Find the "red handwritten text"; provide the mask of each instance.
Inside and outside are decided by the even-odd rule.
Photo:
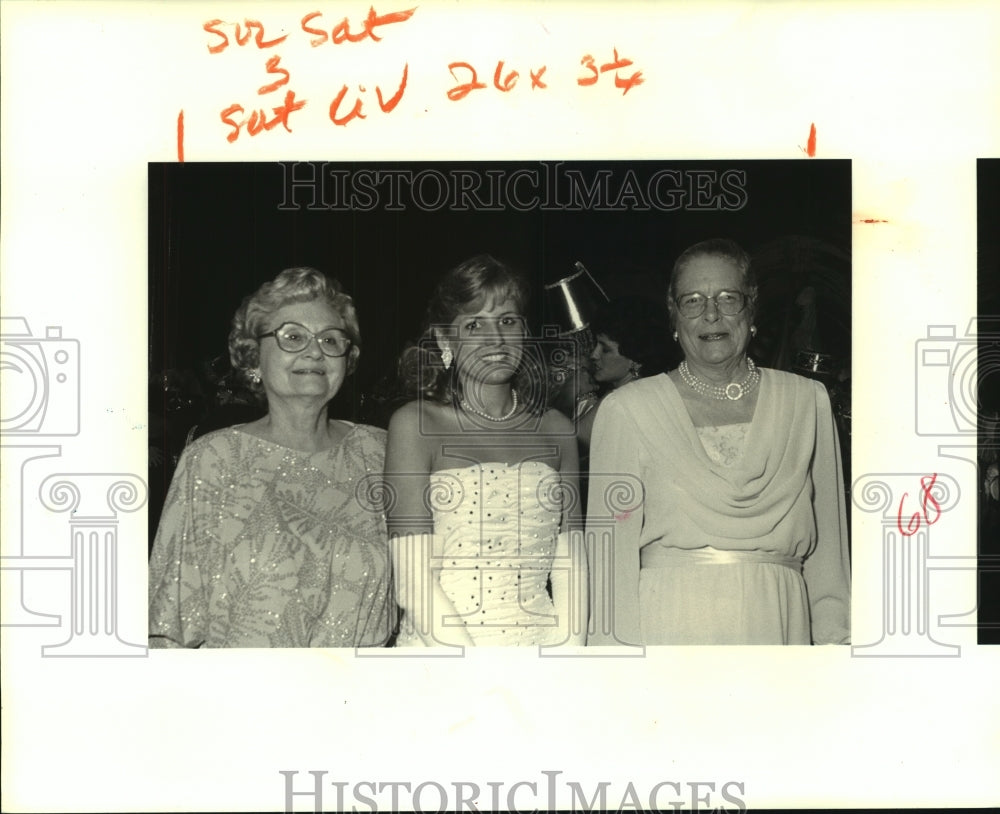
[[[289,72],[283,68],[278,67],[280,62],[280,56],[276,55],[267,60],[266,69],[267,73],[280,75],[282,78],[270,84],[262,86],[258,89],[258,94],[263,95],[272,92],[282,85],[287,84],[290,78]]]
[[[450,89],[447,93],[448,98],[453,101],[457,101],[465,97],[473,90],[486,88],[485,83],[479,82],[477,78],[477,73],[474,67],[466,62],[453,62],[448,65],[449,71],[454,79],[458,81],[455,71],[457,69],[468,70],[471,76],[468,81],[463,83],[459,82],[454,88]]]
[[[245,31],[241,31],[240,23],[235,23],[235,41],[240,46],[246,45],[256,30],[255,43],[258,49],[270,48],[282,42],[287,38],[287,34],[275,39],[264,41],[264,26],[260,21],[247,19],[244,22]],[[203,26],[204,30],[219,37],[221,41],[207,47],[209,52],[214,54],[222,51],[231,44],[222,27],[229,24],[222,20],[216,19],[206,22]]]
[[[619,57],[618,50],[613,48],[614,59],[610,62],[597,66],[594,57],[588,54],[581,59],[581,65],[585,67],[589,73],[576,79],[579,86],[588,86],[596,84],[601,74],[611,71],[615,71],[615,77],[614,82],[616,87],[623,90],[623,97],[632,88],[644,82],[641,71],[636,71],[629,76],[624,77],[619,74],[620,69],[634,65],[631,59]]]
[[[334,26],[328,35],[326,31],[308,24],[322,16],[321,11],[312,12],[304,16],[301,21],[302,30],[306,33],[314,35],[310,42],[313,47],[319,46],[329,41],[336,45],[346,42],[359,42],[368,38],[378,42],[382,39],[375,32],[378,27],[407,21],[415,12],[416,8],[380,15],[371,7],[360,32],[352,34],[349,21],[346,17]]]
[[[184,113],[182,109],[178,114],[177,123],[177,148],[178,162],[183,163],[184,161]]]
[[[236,104],[230,106],[223,110],[220,115],[222,122],[232,128],[226,137],[229,142],[234,142],[238,139],[242,126],[246,125],[247,132],[253,137],[263,131],[269,131],[280,125],[290,133],[289,118],[292,113],[306,106],[306,100],[296,100],[294,90],[287,90],[283,104],[272,109],[273,117],[269,119],[264,109],[252,111],[247,118],[237,121],[232,118],[235,114],[241,114],[245,112],[244,106]]]
[[[256,95],[283,94],[283,102],[271,106],[234,102],[220,111],[219,117],[226,130],[226,140],[234,144],[244,132],[252,137],[280,127],[291,133],[291,115],[307,106],[307,99],[297,97],[292,81],[293,64],[283,63],[283,55],[273,54],[265,62],[266,80],[257,87]],[[501,58],[484,70],[482,80],[473,62],[453,61],[447,65],[454,84],[445,92],[450,101],[459,101],[474,91],[487,90],[509,95],[519,87],[528,91],[548,90],[547,65],[510,65]],[[388,27],[407,22],[417,12],[417,7],[380,14],[371,6],[366,15],[327,22],[320,10],[309,12],[299,19],[299,29],[307,35],[311,46],[382,41]],[[343,84],[329,102],[328,119],[341,128],[358,119],[366,119],[376,103],[383,114],[391,114],[404,98],[409,80],[409,62],[403,66],[398,82],[383,90],[383,84]],[[232,46],[271,50],[296,34],[279,28],[276,37],[274,28],[257,19],[244,18],[241,22],[212,19],[202,24],[202,30],[210,36],[206,46],[210,54],[221,54]],[[623,56],[614,47],[612,60],[599,62],[589,53],[580,60],[584,73],[575,77],[579,86],[595,86],[606,72],[613,74],[615,87],[622,90],[622,96],[645,81],[640,70],[633,70],[633,60]],[[182,110],[177,120],[177,151],[179,160],[184,161],[184,121]],[[567,76],[572,84],[572,72]]]
[[[269,118],[267,113],[263,108],[252,111],[248,117],[237,121],[232,117],[245,113],[245,108],[239,104],[232,104],[220,112],[220,119],[231,128],[226,137],[229,142],[235,142],[239,137],[241,129],[245,124],[248,133],[253,136],[281,125],[290,133],[289,118],[292,113],[303,108],[308,100],[296,100],[294,90],[287,88],[283,104],[272,108],[273,116]],[[257,95],[267,95],[290,82],[290,72],[280,66],[281,56],[275,55],[268,59],[265,66],[266,72],[281,78],[258,88]]]
[[[343,85],[341,89],[331,103],[329,110],[329,117],[335,125],[344,126],[357,117],[361,119],[367,118],[363,112],[363,101],[360,97],[356,97],[350,111],[345,114],[340,114],[340,108],[346,98],[348,91],[347,85]],[[389,99],[385,100],[380,85],[375,88],[378,104],[383,113],[391,113],[399,103],[405,91],[408,78],[408,63],[405,63],[400,83],[395,92]],[[365,86],[359,86],[359,92],[366,92]]]
[[[614,71],[614,85],[623,91],[623,97],[631,89],[645,82],[641,71],[635,71],[627,75],[622,75],[621,70],[634,64],[631,59],[620,57],[616,47],[613,60],[599,65],[591,55],[586,55],[581,59],[581,63],[587,71],[585,75],[577,77],[577,84],[581,86],[591,86],[598,82],[602,74]],[[488,88],[487,84],[479,79],[477,70],[471,63],[463,61],[454,61],[447,66],[456,84],[447,91],[447,97],[453,101],[459,101],[474,91]],[[504,60],[499,60],[496,65],[493,75],[493,86],[496,90],[507,93],[513,90],[517,84],[520,74],[516,69],[506,70]],[[542,79],[548,65],[543,65],[539,68],[529,70],[531,90],[548,88],[548,84]]]
[[[448,65],[449,71],[457,84],[447,91],[448,98],[453,101],[457,101],[463,98],[473,91],[488,88],[484,82],[479,81],[476,69],[469,62],[453,62]],[[514,89],[521,74],[516,70],[510,70],[505,73],[505,62],[501,59],[496,65],[493,76],[493,86],[496,90],[506,93]],[[528,70],[531,78],[531,89],[539,88],[544,89],[548,87],[541,79],[548,66],[543,65],[539,68]],[[468,73],[464,77],[467,81],[459,81],[456,69]]]
[[[930,476],[921,477],[921,512],[915,513],[911,516],[905,529],[903,525],[903,505],[909,493],[904,493],[900,501],[897,516],[897,525],[901,534],[907,537],[911,536],[917,532],[921,525],[921,519],[929,526],[934,524],[940,519],[941,511],[940,505],[931,492],[938,476],[936,472]],[[929,506],[933,508],[933,519],[930,512]]]

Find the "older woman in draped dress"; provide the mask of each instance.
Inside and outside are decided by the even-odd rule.
[[[757,367],[746,352],[755,328],[756,287],[747,254],[731,240],[716,239],[693,245],[676,260],[668,289],[668,308],[684,361],[672,372],[638,381],[609,395],[598,411],[593,434],[587,532],[594,541],[590,561],[594,582],[591,644],[821,644],[850,642],[850,584],[844,483],[837,435],[828,395],[820,383],[793,374]]]

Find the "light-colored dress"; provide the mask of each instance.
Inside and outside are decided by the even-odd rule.
[[[502,646],[552,644],[566,639],[547,586],[553,565],[562,512],[559,473],[543,462],[530,461],[519,464],[485,463],[436,471],[430,474],[429,497],[432,509],[436,550],[431,568],[459,618],[444,621],[445,629],[450,624],[463,624],[477,646]],[[422,646],[422,642],[404,617],[396,646]]]
[[[600,408],[593,434],[587,532],[591,545],[593,627],[587,644],[805,644],[848,643],[850,635],[850,578],[844,485],[838,439],[827,393],[821,384],[792,374],[762,369],[757,406],[751,423],[696,428],[674,383],[666,374],[635,382],[608,396]]]
[[[336,448],[310,454],[267,442],[236,427],[215,431],[195,440],[184,450],[171,484],[150,559],[149,584],[149,641],[151,647],[328,647],[382,646],[390,635],[395,612],[389,582],[387,535],[378,486],[384,465],[385,430],[354,424]]]

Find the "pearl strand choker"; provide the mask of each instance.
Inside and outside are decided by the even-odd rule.
[[[509,411],[502,416],[496,417],[472,407],[464,398],[460,399],[460,404],[463,409],[487,420],[494,422],[502,422],[507,420],[513,416],[518,407],[518,399],[517,390],[512,388],[511,393],[512,405]]]
[[[747,362],[749,372],[745,379],[740,383],[733,382],[723,387],[710,385],[698,378],[690,371],[686,361],[682,361],[678,367],[678,371],[684,383],[700,394],[719,400],[738,400],[753,390],[760,378],[760,373],[752,359],[748,357]]]

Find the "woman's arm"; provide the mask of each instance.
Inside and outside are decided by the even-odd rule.
[[[426,499],[429,486],[432,458],[427,438],[420,433],[420,411],[424,407],[418,402],[412,402],[399,409],[391,418],[388,434],[385,471],[387,524],[396,600],[405,613],[402,625],[415,625],[415,631],[426,646],[459,645],[475,645],[465,626],[453,622],[459,617],[435,574],[435,562],[433,518]],[[443,621],[450,618],[453,623],[444,628]]]
[[[595,421],[591,449],[586,532],[588,561],[590,573],[590,619],[588,645],[637,645],[641,643],[639,616],[639,551],[644,509],[644,497],[639,458],[640,438],[631,420],[614,395],[610,395],[601,404]]]
[[[593,429],[600,404],[600,400],[578,420],[576,429],[578,442],[584,450],[589,450],[592,442]]]
[[[208,613],[207,587],[199,566],[201,549],[211,544],[217,535],[197,522],[194,489],[195,482],[203,477],[203,461],[192,454],[192,447],[187,447],[181,454],[167,495],[149,560],[148,615],[149,647],[154,648],[198,648],[207,639]],[[200,447],[204,456],[209,454],[209,448]]]
[[[851,616],[851,577],[847,528],[845,487],[839,441],[828,395],[822,385],[816,383],[816,445],[812,466],[814,490],[813,504],[817,530],[817,545],[803,563],[803,573],[807,586],[811,610],[813,644],[849,644]]]
[[[586,644],[587,625],[589,613],[587,560],[584,544],[578,454],[576,442],[572,434],[572,422],[558,413],[556,430],[560,449],[560,473],[563,510],[551,578],[553,601],[560,618],[560,628],[565,631],[566,637],[562,643],[579,646]]]

